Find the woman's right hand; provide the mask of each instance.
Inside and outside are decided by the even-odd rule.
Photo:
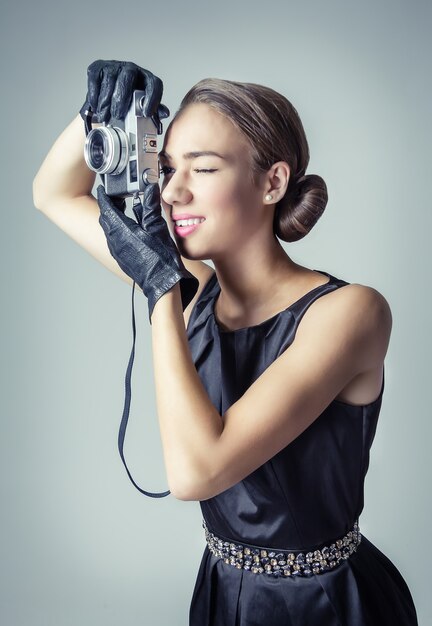
[[[131,104],[133,91],[138,89],[145,92],[143,112],[146,117],[156,116],[160,120],[169,116],[169,110],[161,102],[163,90],[163,84],[160,78],[132,62],[96,60],[87,68],[87,95],[86,100],[80,111],[81,116],[84,117],[85,112],[90,106],[93,113],[93,121],[107,123],[111,118],[124,119]]]

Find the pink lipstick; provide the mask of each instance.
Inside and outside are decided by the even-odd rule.
[[[196,230],[205,220],[205,218],[201,216],[194,216],[190,214],[176,214],[171,216],[174,223],[174,230],[175,234],[181,237],[187,236]]]

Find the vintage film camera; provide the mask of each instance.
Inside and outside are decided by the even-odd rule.
[[[157,148],[157,135],[161,129],[156,126],[152,118],[144,117],[142,107],[145,91],[134,90],[131,105],[124,120],[111,119],[108,124],[89,130],[84,147],[84,158],[89,168],[101,175],[105,190],[108,195],[121,197],[132,196],[144,191],[146,185],[157,182],[159,177],[159,170]]]

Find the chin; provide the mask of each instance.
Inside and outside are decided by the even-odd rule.
[[[188,260],[195,261],[203,261],[210,260],[210,258],[209,254],[202,254],[180,250],[180,253],[182,257]]]
[[[203,261],[211,259],[211,253],[209,249],[204,247],[199,248],[190,245],[188,246],[186,241],[176,239],[176,244],[179,251],[182,257],[189,260],[194,261]]]

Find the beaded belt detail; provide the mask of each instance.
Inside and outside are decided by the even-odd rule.
[[[329,545],[313,551],[287,551],[264,548],[230,541],[216,536],[208,530],[205,520],[203,520],[203,526],[208,547],[213,555],[222,559],[227,564],[232,565],[239,569],[248,570],[255,574],[264,573],[277,577],[284,576],[310,576],[314,574],[320,574],[333,569],[351,556],[356,550],[361,541],[361,535],[357,521],[349,532],[342,538],[335,541]]]

